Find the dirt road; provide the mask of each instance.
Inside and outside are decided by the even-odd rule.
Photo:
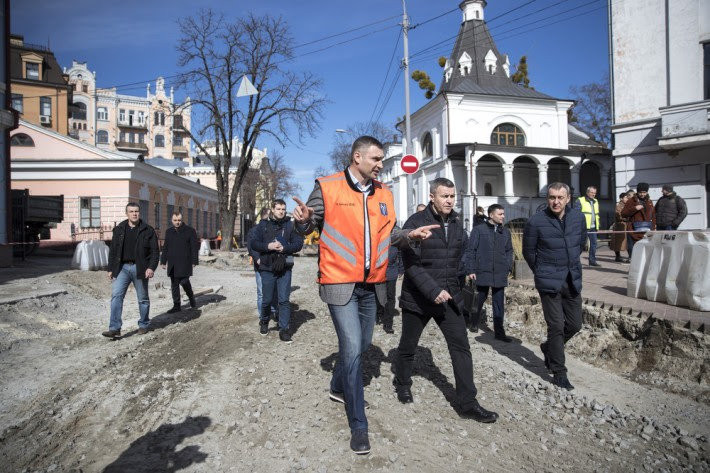
[[[501,414],[498,422],[488,426],[458,417],[451,404],[454,399],[453,375],[445,341],[433,323],[424,332],[416,359],[413,405],[399,405],[393,392],[391,362],[399,339],[400,319],[395,317],[395,335],[387,335],[378,326],[364,364],[372,454],[356,457],[348,448],[349,433],[343,406],[328,400],[328,383],[338,349],[334,329],[314,283],[316,265],[314,258],[297,258],[293,279],[292,345],[281,344],[275,330],[265,337],[259,335],[255,308],[255,285],[252,271],[240,258],[229,255],[210,265],[197,266],[193,286],[224,286],[219,295],[200,297],[198,309],[170,315],[169,281],[162,270],[151,284],[153,330],[144,336],[133,333],[138,318],[134,292],[128,292],[124,314],[124,338],[114,342],[99,336],[107,328],[110,287],[105,274],[67,270],[65,259],[38,259],[36,266],[0,271],[1,288],[64,288],[67,294],[0,305],[0,469],[6,471],[318,471],[709,471],[710,410],[707,401],[707,341],[702,333],[693,335],[705,374],[675,390],[670,383],[640,382],[644,362],[628,367],[631,350],[604,351],[627,359],[606,360],[585,349],[591,339],[599,340],[608,328],[586,325],[568,360],[573,393],[550,386],[536,341],[543,331],[523,289],[509,289],[509,333],[524,340],[508,346],[494,340],[490,332],[469,335],[480,404]]]

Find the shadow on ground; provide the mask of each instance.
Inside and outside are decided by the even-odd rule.
[[[291,309],[291,316],[289,324],[291,335],[296,334],[300,327],[307,322],[316,318],[315,314],[309,311],[301,309],[298,304],[292,303]]]
[[[198,417],[188,417],[182,422],[178,424],[163,424],[159,428],[144,435],[136,440],[113,462],[104,468],[103,473],[117,473],[130,472],[134,473],[163,472],[174,472],[186,468],[191,465],[204,462],[208,455],[200,450],[199,445],[190,445],[177,450],[177,446],[181,444],[186,438],[202,434],[211,424],[211,418],[204,416]]]
[[[514,339],[514,342],[508,343],[501,341],[495,339],[494,332],[489,330],[485,330],[474,339],[478,342],[489,345],[498,353],[506,357],[515,362],[530,372],[538,376],[542,379],[548,381],[550,380],[550,376],[544,364],[544,360],[538,357],[533,351],[522,345],[518,339]],[[475,363],[474,365],[474,374],[475,372]]]

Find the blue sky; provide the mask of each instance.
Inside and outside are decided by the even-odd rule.
[[[248,2],[241,0],[126,0],[119,2],[32,0],[12,2],[11,20],[12,32],[24,35],[27,42],[50,45],[62,66],[70,66],[72,59],[87,61],[90,69],[96,71],[98,86],[103,87],[138,82],[142,85],[119,89],[119,93],[144,95],[146,83],[161,75],[168,76],[181,72],[176,63],[177,19],[195,14],[200,7],[210,7],[232,18],[247,13],[280,15],[288,20],[297,45],[399,15],[365,29],[298,49],[296,53],[303,53],[362,35],[366,36],[318,53],[296,58],[291,66],[293,70],[315,72],[323,81],[323,94],[329,99],[319,133],[299,146],[290,145],[281,151],[302,187],[301,196],[306,197],[312,188],[314,168],[328,164],[327,154],[333,143],[336,128],[346,128],[354,122],[368,121],[376,108],[378,96],[400,32],[401,0],[303,0],[299,1],[267,0]],[[608,73],[607,22],[607,0],[490,0],[485,10],[485,17],[499,50],[510,57],[511,64],[516,64],[522,55],[527,55],[531,85],[542,92],[561,98],[569,98],[569,87],[596,81]],[[412,24],[426,21],[452,10],[457,9],[410,31],[410,55],[456,35],[461,22],[460,0],[406,0]],[[426,70],[438,87],[442,72],[436,57],[450,55],[454,42],[450,40],[412,60],[412,69]],[[382,113],[381,122],[391,124],[404,113],[404,85],[401,77]],[[427,102],[412,80],[412,112]],[[394,55],[397,65],[403,54],[401,40]],[[263,141],[257,146],[275,149],[274,141]],[[387,86],[397,71],[392,67]]]

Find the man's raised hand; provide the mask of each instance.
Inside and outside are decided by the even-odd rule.
[[[441,227],[437,223],[432,225],[428,225],[419,227],[409,232],[408,238],[412,240],[424,240],[428,238],[432,235],[432,230]]]
[[[295,207],[292,214],[294,219],[298,222],[302,224],[308,222],[311,218],[313,214],[313,209],[309,207],[304,203],[297,197],[293,196],[293,200],[297,203],[297,207]]]

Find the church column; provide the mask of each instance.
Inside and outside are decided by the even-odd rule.
[[[610,171],[609,169],[601,168],[600,171],[601,182],[600,183],[600,197],[598,198],[605,199],[609,199],[609,179]]]
[[[504,192],[504,196],[509,197],[514,196],[513,174],[514,164],[503,164],[504,178],[505,188]]]
[[[548,164],[538,164],[538,176],[539,184],[538,195],[541,197],[547,197],[548,173],[548,168],[549,168]]]
[[[570,165],[571,181],[571,185],[573,188],[573,196],[571,197],[576,197],[580,195],[580,184],[579,167],[576,165]]]

